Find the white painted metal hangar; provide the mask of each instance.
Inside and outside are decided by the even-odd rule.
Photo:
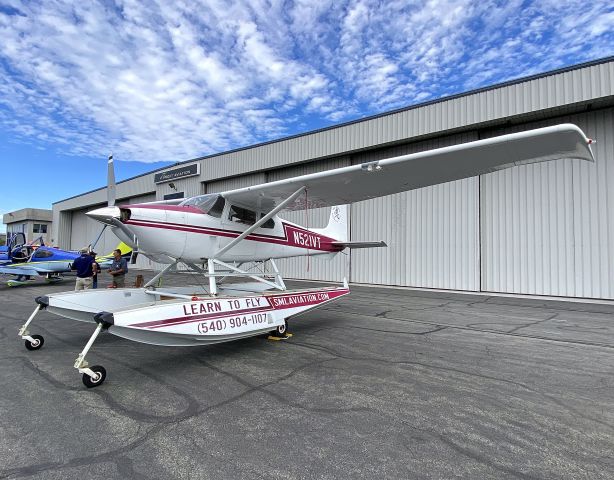
[[[284,277],[340,281],[345,275],[354,283],[557,296],[614,299],[614,57],[486,88],[309,133],[197,159],[117,183],[118,204],[160,200],[173,194],[194,195],[217,192],[290,177],[534,128],[568,122],[576,124],[598,142],[592,146],[597,163],[568,160],[516,167],[490,174],[354,204],[351,208],[350,239],[356,241],[385,240],[389,248],[354,250],[331,261],[306,257],[279,262]],[[85,216],[85,212],[106,203],[106,187],[53,204],[53,239],[62,247],[79,248],[91,242],[100,226]],[[312,228],[325,225],[330,211],[311,210],[306,212],[287,212],[281,216]],[[109,232],[97,250],[111,251],[118,240]],[[158,268],[146,258],[138,258],[140,268]],[[160,174],[177,170],[184,171],[181,178]]]

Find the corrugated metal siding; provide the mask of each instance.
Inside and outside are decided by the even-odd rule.
[[[566,118],[516,127],[515,131],[568,121],[577,124],[590,136],[599,139],[592,147],[597,160],[595,164],[569,160],[519,167],[483,176],[481,182],[482,289],[486,291],[547,295],[601,298],[614,298],[614,264],[612,260],[614,252],[614,195],[612,191],[614,180],[614,108],[596,112],[576,115]]]
[[[224,179],[207,183],[205,187],[206,193],[216,193],[261,184],[266,182],[266,176],[264,172],[252,174],[229,178]]]
[[[72,212],[62,212],[54,210],[53,212],[52,237],[51,241],[52,245],[61,247],[62,248],[70,248],[70,240],[72,233]]]
[[[142,195],[133,197],[128,199],[123,203],[132,204],[136,204],[152,202],[156,201],[156,194],[151,193],[151,194]]]
[[[72,231],[70,247],[73,251],[87,246],[92,241],[93,229],[88,228],[91,222],[92,227],[96,222],[88,219],[85,215],[85,211],[75,211],[72,215]],[[99,223],[98,232],[102,227]]]
[[[353,250],[351,254],[351,282],[420,287],[471,290],[479,290],[478,182],[476,177],[357,203],[353,205],[351,219],[351,240],[356,241],[384,240],[388,244],[387,248]],[[468,133],[396,148],[376,155],[357,155],[353,163],[358,163],[476,140],[476,135]]]
[[[175,180],[171,182],[165,182],[156,185],[156,192],[153,196],[155,201],[156,197],[161,200],[164,200],[164,195],[184,192],[184,198],[200,195],[204,192],[204,184],[201,183],[199,175],[183,179]],[[170,188],[170,183],[175,184],[175,189]]]
[[[285,278],[297,278],[315,280],[342,281],[345,276],[349,276],[349,257],[345,254],[339,254],[332,259],[320,256],[300,257],[278,260],[277,265]],[[307,174],[343,167],[351,165],[349,157],[345,156],[318,162],[313,162],[267,172],[267,181],[270,182]],[[289,221],[312,228],[322,228],[327,225],[330,214],[330,208],[319,208],[306,211],[282,211],[280,216]]]

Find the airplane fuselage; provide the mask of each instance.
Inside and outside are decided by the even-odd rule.
[[[122,213],[122,221],[138,239],[138,249],[145,254],[160,261],[176,259],[180,259],[195,263],[201,263],[204,259],[211,258],[221,249],[251,226],[243,221],[232,220],[228,210],[232,206],[227,206],[220,217],[211,216],[192,206],[156,204],[133,204],[119,207]],[[251,233],[242,241],[217,258],[223,261],[255,261],[304,255],[313,255],[339,252],[343,248],[333,244],[337,240],[275,216]],[[132,244],[134,240],[116,226],[113,232],[127,244]]]

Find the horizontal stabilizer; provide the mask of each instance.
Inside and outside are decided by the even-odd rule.
[[[359,248],[372,248],[387,247],[387,245],[383,240],[378,242],[332,242],[332,245],[335,246],[354,249]]]

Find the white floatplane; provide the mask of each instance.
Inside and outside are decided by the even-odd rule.
[[[44,340],[41,335],[31,335],[27,328],[41,309],[75,320],[96,323],[96,329],[74,364],[87,387],[101,385],[107,373],[102,366],[89,367],[85,357],[100,332],[105,331],[135,341],[159,345],[182,346],[212,344],[271,332],[278,338],[286,338],[289,319],[349,294],[347,282],[337,287],[288,290],[274,259],[308,255],[335,255],[348,248],[369,248],[386,246],[384,242],[353,242],[348,239],[346,204],[531,163],[568,158],[594,161],[589,140],[576,125],[564,124],[366,163],[215,194],[202,195],[183,200],[116,206],[112,156],[109,160],[108,206],[88,212],[89,216],[109,226],[119,239],[153,260],[167,265],[142,288],[57,293],[36,298],[37,307],[19,332],[29,350],[42,348]],[[322,229],[307,228],[281,219],[277,214],[283,210],[297,210],[332,206],[328,226]],[[205,285],[158,288],[155,283],[180,263],[206,278]],[[248,283],[228,283],[238,277],[250,278]]]

